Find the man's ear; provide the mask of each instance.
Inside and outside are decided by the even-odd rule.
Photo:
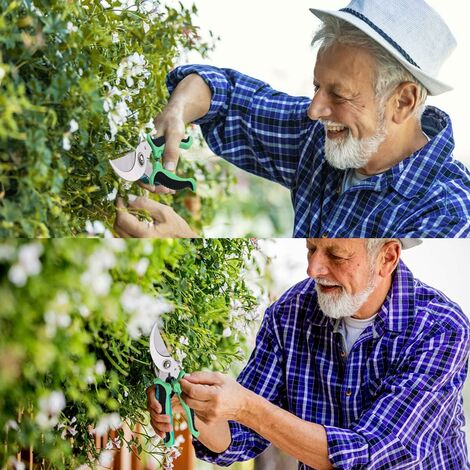
[[[379,270],[379,275],[384,278],[390,276],[395,270],[400,258],[401,252],[401,244],[398,240],[394,240],[386,243],[384,245],[379,256],[380,263]]]
[[[395,124],[401,124],[403,123],[413,116],[418,104],[418,99],[419,93],[418,86],[412,82],[404,82],[399,85],[390,99],[390,103],[392,108],[392,119]]]

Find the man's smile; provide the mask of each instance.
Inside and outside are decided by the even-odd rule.
[[[319,284],[319,288],[322,293],[326,293],[326,294],[335,292],[336,291],[343,288],[340,287],[342,286],[326,286]]]
[[[346,137],[349,131],[349,128],[343,125],[337,123],[333,123],[325,122],[324,124],[327,137],[330,139],[334,140],[334,139]]]

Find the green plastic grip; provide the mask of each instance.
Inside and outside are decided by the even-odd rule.
[[[195,179],[191,178],[180,177],[174,173],[164,168],[162,164],[162,157],[165,146],[165,140],[164,136],[154,139],[148,134],[146,139],[152,150],[153,166],[152,173],[148,179],[146,177],[144,182],[152,185],[161,184],[173,190],[179,190],[187,188],[196,193],[196,183]],[[180,141],[179,147],[183,149],[188,149],[191,147],[193,140],[191,136],[189,136]]]
[[[184,377],[185,373],[184,371],[181,371],[178,377],[173,386],[174,391],[178,396],[180,402],[186,414],[188,427],[192,435],[196,438],[198,438],[200,433],[196,428],[195,423],[195,419],[194,412],[184,401],[181,396],[182,392],[180,382],[179,384],[180,379]]]

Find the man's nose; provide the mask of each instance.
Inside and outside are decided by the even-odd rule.
[[[309,254],[308,259],[307,275],[312,278],[315,277],[328,275],[329,271],[326,257],[318,252],[312,253],[314,254]]]
[[[323,119],[327,119],[331,116],[332,112],[327,96],[321,91],[323,90],[318,90],[314,96],[308,109],[307,114],[310,119],[314,120]]]

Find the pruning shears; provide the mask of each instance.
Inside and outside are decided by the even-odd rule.
[[[129,152],[116,159],[110,160],[110,164],[118,176],[128,181],[135,181],[139,180],[145,183],[153,185],[160,184],[170,189],[177,190],[188,188],[194,192],[196,191],[196,183],[195,179],[181,177],[163,167],[162,158],[165,146],[165,137],[163,136],[153,139],[149,133],[145,140],[139,143],[135,150]],[[180,141],[179,147],[183,149],[189,149],[193,141],[192,137],[189,136]]]
[[[173,446],[175,441],[173,426],[173,422],[171,398],[176,393],[187,416],[188,427],[191,433],[195,438],[199,437],[199,432],[195,426],[194,412],[184,401],[181,396],[182,390],[179,381],[185,374],[180,365],[169,353],[160,333],[157,322],[152,329],[150,337],[150,351],[153,363],[153,367],[156,377],[154,381],[155,386],[155,396],[162,407],[162,414],[169,414],[172,430],[165,435],[164,442],[167,447]]]

